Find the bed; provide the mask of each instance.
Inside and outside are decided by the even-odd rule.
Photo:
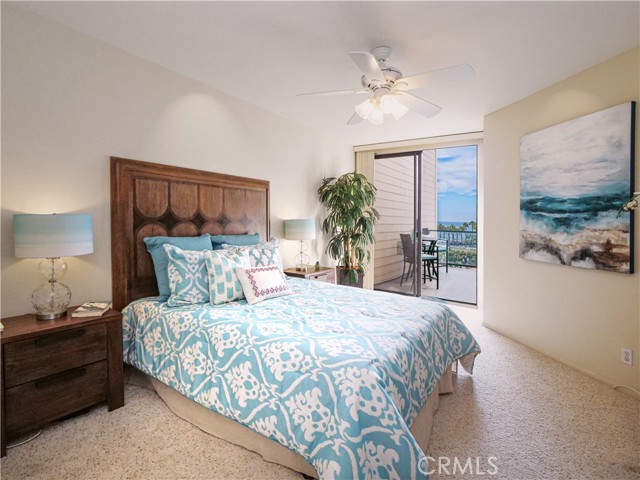
[[[451,391],[451,367],[457,360],[471,373],[479,346],[459,319],[443,303],[290,278],[292,294],[249,306],[245,300],[214,306],[204,304],[170,308],[157,294],[153,267],[141,239],[153,235],[192,236],[204,233],[244,234],[257,232],[265,239],[269,234],[269,182],[121,159],[112,158],[112,243],[114,307],[123,310],[125,361],[145,374],[168,406],[177,414],[210,433],[260,453],[266,459],[318,478],[426,478],[426,449],[439,394]]]

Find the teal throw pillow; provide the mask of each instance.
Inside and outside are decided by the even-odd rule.
[[[245,246],[252,245],[260,243],[260,234],[256,233],[257,234],[233,235],[214,235],[210,236],[213,250],[219,250],[223,249],[223,245],[240,246]]]

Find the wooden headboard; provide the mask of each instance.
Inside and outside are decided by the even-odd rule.
[[[120,310],[135,299],[158,294],[156,279],[151,258],[142,239],[151,236],[196,236],[203,233],[218,234],[236,234],[259,233],[262,239],[269,239],[269,182],[172,166],[111,157],[111,181],[112,291],[114,308]]]

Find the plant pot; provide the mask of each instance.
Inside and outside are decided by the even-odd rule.
[[[336,269],[337,275],[337,284],[340,285],[349,286],[359,288],[363,288],[364,274],[362,273],[358,273],[358,278],[357,283],[353,284],[349,282],[348,273],[346,270],[339,268]]]

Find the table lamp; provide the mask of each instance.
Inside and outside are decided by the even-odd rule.
[[[19,258],[43,258],[38,267],[39,271],[45,276],[47,282],[37,287],[33,292],[31,299],[38,320],[50,320],[66,316],[71,297],[71,292],[67,285],[57,282],[66,273],[67,265],[60,257],[85,255],[93,253],[93,242],[92,217],[88,214],[18,214],[13,217],[15,256]]]
[[[309,256],[305,252],[307,245],[303,240],[312,240],[316,238],[315,220],[311,219],[293,219],[284,221],[284,229],[285,239],[290,240],[300,240],[300,250],[295,259],[295,267],[297,271],[307,271],[310,260]]]

